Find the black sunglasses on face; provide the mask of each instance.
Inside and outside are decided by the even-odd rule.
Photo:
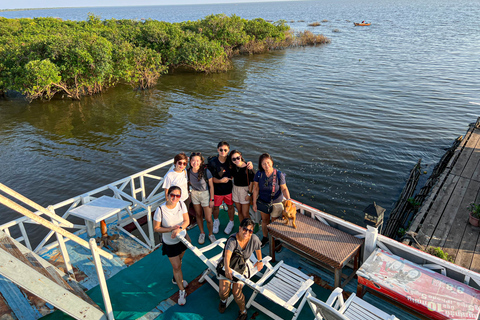
[[[252,234],[253,234],[253,230],[251,229],[246,228],[248,227],[242,227],[244,231],[249,233]]]
[[[227,152],[230,150],[226,149],[221,149],[220,147],[219,151],[222,152]]]
[[[232,158],[232,162],[233,160],[234,162],[239,160],[242,158],[240,157],[239,157]]]

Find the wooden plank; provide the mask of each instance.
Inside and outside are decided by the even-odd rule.
[[[470,180],[467,190],[458,208],[456,217],[452,223],[452,226],[443,246],[443,250],[455,259],[455,263],[464,267],[469,268],[473,257],[473,253],[475,249],[477,235],[473,234],[467,230],[469,213],[467,208],[468,204],[475,200],[479,189],[480,189],[480,182],[476,181]],[[475,242],[470,240],[475,236]]]
[[[415,217],[409,229],[409,231],[417,232],[420,227],[422,223],[423,218],[427,213],[430,209],[431,204],[435,201],[440,191],[442,186],[447,178],[449,176],[447,172],[443,172],[439,177],[437,181],[431,191],[428,197],[424,202],[420,210]]]
[[[461,175],[466,164],[470,158],[477,143],[480,138],[480,135],[479,135],[477,130],[474,130],[461,152],[461,153],[458,157],[458,159],[454,165],[452,169],[451,173],[457,175]]]
[[[29,267],[19,260],[15,258],[2,249],[0,249],[0,270],[2,275],[19,286],[32,293],[73,317],[77,319],[106,319],[105,315],[97,309],[55,283],[46,277]]]
[[[446,180],[439,193],[436,200],[432,205],[420,229],[416,238],[419,243],[424,246],[428,245],[440,218],[444,211],[444,209],[459,179],[459,176],[453,175],[449,175]]]
[[[460,177],[459,180],[450,196],[446,206],[442,213],[438,223],[432,236],[429,243],[430,246],[439,247],[444,247],[446,240],[456,216],[460,205],[464,197],[469,185],[470,179]]]
[[[38,310],[32,307],[27,299],[18,287],[8,279],[0,274],[0,292],[3,296],[7,304],[15,315],[19,320],[25,320],[38,319],[42,317]]]
[[[472,177],[477,167],[480,162],[480,138],[472,151],[472,153],[463,170],[461,176],[468,178]],[[474,133],[478,136],[480,136],[479,131],[477,128]]]
[[[476,167],[473,173],[472,174],[471,179],[473,180],[480,181],[480,162],[478,162]]]
[[[474,258],[475,247],[479,237],[479,232],[478,227],[474,227],[467,223],[465,223],[465,231],[457,254],[455,258],[455,264],[459,265],[468,269],[470,269],[472,262]],[[468,216],[466,219],[468,220]]]

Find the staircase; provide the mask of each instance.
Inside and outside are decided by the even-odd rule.
[[[68,314],[76,319],[107,319],[104,313],[85,293],[76,281],[69,279],[58,269],[27,248],[4,233],[0,231],[0,274],[7,279],[0,279],[0,291],[13,312],[18,319],[37,319],[42,316],[39,311],[29,303],[21,300],[26,300],[22,294],[18,294],[19,290],[15,286],[19,287]]]

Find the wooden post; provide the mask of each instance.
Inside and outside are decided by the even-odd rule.
[[[105,310],[108,320],[114,320],[113,310],[112,307],[105,278],[102,266],[100,257],[97,250],[98,250],[97,245],[95,239],[91,238],[89,241],[89,243],[93,257],[94,263],[99,281],[100,286],[105,307]]]
[[[367,226],[367,230],[365,234],[365,243],[363,259],[366,260],[376,248],[377,244],[378,233],[378,229],[371,226]]]

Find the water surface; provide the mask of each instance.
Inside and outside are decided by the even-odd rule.
[[[287,174],[287,183],[293,198],[363,226],[363,210],[372,200],[391,211],[412,166],[422,157],[425,170],[430,171],[452,141],[466,131],[468,124],[476,120],[480,106],[468,102],[479,102],[480,68],[480,2],[435,0],[418,1],[342,0],[217,5],[56,9],[27,11],[1,12],[4,17],[51,16],[78,20],[85,19],[88,11],[105,18],[157,19],[174,22],[199,19],[211,13],[235,14],[248,19],[259,17],[271,20],[285,19],[296,30],[308,29],[329,36],[333,43],[324,46],[292,49],[254,56],[243,56],[234,59],[234,69],[226,73],[211,75],[177,73],[162,77],[155,88],[139,93],[126,86],[119,86],[100,95],[76,101],[61,100],[27,103],[20,99],[0,100],[0,181],[46,206],[83,193],[164,161],[179,152],[201,151],[207,155],[214,155],[217,142],[224,139],[243,152],[247,159],[256,162],[262,152],[271,152],[278,168]],[[2,223],[17,216],[4,208],[0,208]],[[353,27],[353,21],[372,21],[371,27]],[[326,19],[315,29],[306,24]]]

